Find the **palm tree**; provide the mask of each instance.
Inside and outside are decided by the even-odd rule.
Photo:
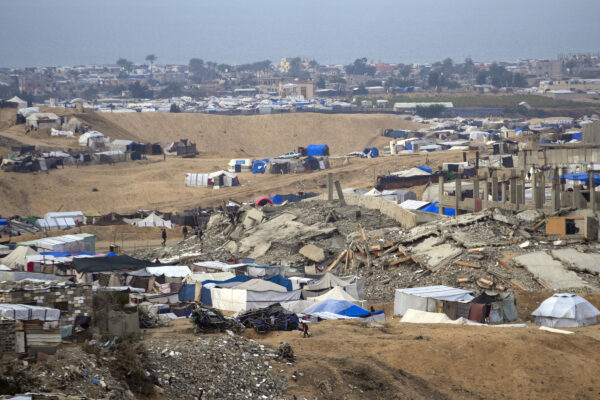
[[[146,56],[145,60],[149,62],[151,66],[150,69],[152,75],[152,69],[153,63],[157,58],[154,54],[150,54]]]

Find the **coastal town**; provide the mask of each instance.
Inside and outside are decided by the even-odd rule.
[[[231,39],[240,23],[233,5],[187,4],[168,9],[149,2],[125,20],[112,14],[123,40],[104,49],[98,40],[110,42],[111,28],[89,43],[83,39],[102,13],[94,4],[85,15],[87,31],[80,41],[97,47],[96,64],[25,67],[25,57],[0,60],[0,400],[166,399],[600,399],[600,53],[561,37],[555,58],[536,57],[543,53],[529,43],[514,43],[524,49],[509,54],[531,53],[531,58],[479,60],[479,53],[457,59],[480,39],[469,38],[459,52],[444,49],[444,38],[432,44],[440,61],[383,62],[377,56],[322,63],[311,57],[287,57],[246,63],[209,62],[210,46],[189,33],[196,29],[185,22],[226,12],[227,27],[209,29],[202,40]],[[67,36],[55,25],[46,39],[25,33],[19,52],[35,52],[29,36],[53,44],[52,52],[69,56],[78,42],[78,18]],[[243,45],[254,49],[273,45],[270,24],[261,25],[252,12],[263,8],[267,17],[280,6],[244,8],[261,38],[250,35]],[[300,6],[284,12],[289,27],[307,35]],[[362,38],[380,55],[373,44],[382,41],[377,32],[356,32],[356,57],[365,50]],[[161,41],[169,26],[177,31],[177,57]],[[281,43],[286,53],[305,54],[305,50],[292,40]],[[155,46],[155,54],[131,45],[138,36]],[[403,24],[411,25],[410,7],[403,5]],[[106,2],[109,11],[133,6]],[[68,6],[56,4],[67,22]],[[200,49],[190,55],[185,40]],[[184,53],[189,63],[174,63]],[[531,21],[533,28],[553,24]],[[256,53],[259,60],[274,50]]]

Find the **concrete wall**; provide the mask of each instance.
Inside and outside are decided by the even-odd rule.
[[[600,121],[595,121],[594,123],[583,125],[583,142],[586,144],[600,144]]]
[[[415,227],[419,224],[427,222],[438,217],[433,214],[421,213],[418,214],[406,209],[401,208],[398,204],[386,199],[377,197],[354,194],[344,194],[344,198],[347,204],[363,207],[369,209],[378,210],[383,214],[397,221],[402,227],[409,228]],[[323,194],[319,196],[308,200],[327,200],[327,194]],[[334,199],[337,199],[337,193],[334,192]]]
[[[16,352],[16,321],[12,319],[4,318],[0,318],[0,338],[3,338],[0,341],[0,354],[8,354]]]
[[[600,147],[571,147],[570,148],[533,150],[524,150],[519,152],[519,169],[524,166],[527,171],[532,165],[541,166],[545,165],[550,166],[558,166],[583,163],[600,163]]]

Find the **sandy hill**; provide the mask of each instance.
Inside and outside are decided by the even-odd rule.
[[[100,131],[113,138],[125,138],[150,142],[156,141],[161,143],[186,138],[196,142],[199,152],[239,152],[254,156],[266,156],[270,157],[294,150],[299,146],[324,143],[328,144],[333,154],[346,154],[352,151],[359,151],[368,146],[382,146],[389,143],[389,139],[377,135],[376,130],[380,128],[409,129],[421,129],[424,125],[403,120],[394,115],[336,114],[332,115],[309,113],[245,116],[230,116],[198,114],[144,113],[127,114],[86,112],[77,116],[87,122],[92,128]]]

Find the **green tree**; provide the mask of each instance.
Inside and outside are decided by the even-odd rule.
[[[436,118],[441,116],[445,109],[446,108],[442,105],[438,104],[434,104],[432,105],[424,107],[422,106],[417,106],[416,109],[416,114],[424,118]]]
[[[480,70],[477,75],[476,79],[476,83],[479,85],[483,85],[487,83],[488,73],[488,71],[484,70]]]
[[[129,72],[132,68],[134,63],[124,58],[119,58],[116,62],[117,66],[118,65],[125,70]]]
[[[440,76],[439,72],[435,71],[431,71],[429,74],[428,79],[428,85],[431,87],[435,87],[440,86]]]
[[[413,66],[400,64],[398,67],[399,74],[405,79],[409,76]]]
[[[321,75],[320,75],[317,80],[316,83],[316,87],[319,89],[324,89],[326,86],[326,82],[323,76]]]
[[[355,60],[353,64],[348,65],[344,66],[346,73],[356,75],[366,75],[373,76],[375,73],[375,67],[367,64],[367,58],[363,57]]]
[[[179,107],[176,103],[172,103],[170,107],[170,112],[173,113],[180,113],[180,111],[181,111]]]
[[[163,89],[159,92],[159,97],[162,98],[169,98],[176,97],[180,96],[182,92],[182,88],[181,84],[175,82],[171,82]]]
[[[152,75],[153,62],[158,58],[154,55],[154,54],[150,54],[146,56],[145,60],[149,62],[150,64],[150,71]]]
[[[134,84],[130,85],[128,89],[129,89],[130,92],[132,97],[136,99],[148,99],[153,98],[153,93],[146,85],[142,85],[138,80]]]

